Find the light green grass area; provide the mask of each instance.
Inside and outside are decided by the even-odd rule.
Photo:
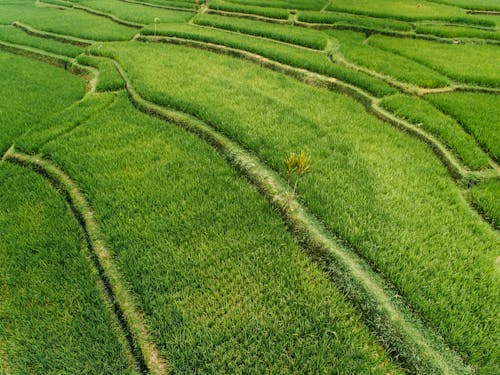
[[[83,49],[79,47],[54,40],[32,36],[17,28],[11,26],[7,27],[0,27],[0,41],[27,46],[47,51],[53,53],[70,57],[75,57],[81,53]]]
[[[106,41],[113,40],[126,40],[130,39],[137,33],[137,29],[118,24],[106,18],[88,13],[83,11],[69,8],[59,9],[44,7],[36,7],[32,1],[30,4],[16,5],[4,5],[0,4],[0,23],[11,23],[19,21],[42,31],[57,33],[85,39]]]
[[[325,24],[333,24],[339,27],[348,27],[378,30],[391,30],[409,32],[413,30],[413,26],[411,23],[389,19],[382,19],[373,17],[336,12],[326,12],[304,11],[300,11],[298,14],[298,20],[303,22]]]
[[[0,162],[0,248],[0,344],[0,372],[8,374],[49,373],[135,373],[122,340],[118,338],[119,326],[112,320],[110,307],[105,305],[102,292],[98,289],[98,276],[82,248],[83,236],[76,221],[72,216],[62,196],[40,176],[26,169]]]
[[[424,66],[404,57],[371,46],[365,43],[366,38],[365,34],[348,31],[333,31],[331,30],[326,32],[335,38],[340,44],[338,51],[333,53],[335,57],[338,52],[344,57],[348,60],[374,71],[393,78],[400,81],[426,88],[433,88],[445,86],[449,84],[449,80],[442,75]]]
[[[118,0],[85,0],[78,3],[80,5],[111,14],[116,16],[124,20],[145,24],[153,24],[156,20],[161,23],[180,22],[184,22],[190,19],[194,14],[194,13],[183,11],[179,11],[157,8],[140,5],[138,4],[128,3]]]
[[[291,78],[233,58],[178,46],[165,45],[112,43],[98,51],[114,56],[123,65],[136,88],[143,96],[154,102],[194,114],[254,152],[270,166],[285,174],[283,160],[291,150],[304,149],[311,154],[314,172],[302,181],[299,190],[305,202],[328,227],[374,263],[378,269],[399,288],[424,319],[482,370],[495,372],[499,349],[497,343],[498,331],[496,306],[500,300],[495,259],[500,249],[497,235],[473,214],[446,171],[427,145],[415,140],[366,113],[361,105],[346,97],[300,83]]]
[[[471,197],[473,202],[489,220],[492,224],[498,228],[500,228],[500,179],[492,179],[490,180],[486,180],[477,185],[473,186],[471,190]]]
[[[0,99],[0,153],[3,154],[11,144],[15,142],[16,138],[33,126],[44,117],[61,110],[78,100],[84,95],[85,87],[84,81],[60,68],[54,67],[45,63],[34,61],[27,58],[0,51]]]
[[[116,68],[116,66],[108,60],[86,55],[82,55],[78,56],[77,60],[80,64],[90,66],[98,69],[98,74],[97,78],[96,89],[98,92],[119,90],[124,88],[125,84]]]
[[[457,7],[436,3],[431,1],[411,0],[359,0],[355,1],[347,0],[333,0],[327,9],[330,10],[351,13],[384,18],[386,17],[408,21],[415,21],[425,19],[446,20],[452,22],[458,22],[474,24],[493,25],[487,18],[467,15],[464,10]]]
[[[465,92],[455,92],[444,94],[428,95],[424,97],[432,103],[443,112],[455,118],[468,132],[474,136],[479,144],[494,158],[500,162],[500,96],[492,94]]]
[[[461,7],[465,9],[490,10],[500,10],[500,3],[496,0],[432,0],[432,2],[445,4],[457,6]]]
[[[228,2],[238,4],[255,6],[268,7],[280,8],[291,9],[301,9],[320,10],[326,4],[327,0],[225,0]]]
[[[475,28],[471,27],[467,27],[444,25],[435,25],[424,24],[416,26],[416,33],[421,34],[429,34],[445,38],[476,38],[485,39],[500,40],[500,32],[494,29],[490,30]]]
[[[500,49],[496,45],[452,44],[447,44],[415,39],[403,39],[383,36],[381,35],[373,35],[367,40],[370,45],[410,58],[422,64],[432,68],[451,78],[463,83],[482,85],[490,87],[500,87],[500,69],[498,69],[498,61],[500,61]]]
[[[383,107],[393,112],[399,117],[406,119],[434,135],[439,139],[455,153],[464,164],[472,169],[481,169],[489,166],[489,159],[486,155],[475,142],[473,138],[465,132],[463,128],[453,119],[442,113],[431,104],[422,99],[405,95],[399,94],[391,97],[384,98],[381,103]]]
[[[311,71],[340,79],[362,88],[376,96],[382,96],[395,93],[397,91],[381,80],[372,77],[364,73],[345,68],[330,61],[326,54],[285,45],[276,42],[259,39],[219,30],[181,24],[181,25],[158,25],[157,34],[212,43],[256,53],[262,56],[294,67],[307,69]],[[154,29],[150,27],[142,30],[143,34],[150,35],[154,34]]]
[[[195,17],[194,22],[199,25],[209,26],[222,29],[263,37],[274,39],[285,42],[299,45],[315,49],[322,50],[326,47],[327,39],[325,34],[317,30],[307,29],[286,25],[282,25],[250,20],[203,14]]]
[[[289,15],[288,11],[284,9],[255,6],[245,5],[218,0],[210,0],[209,5],[210,9],[223,11],[228,12],[244,13],[259,16],[271,18],[282,19],[288,19]]]
[[[157,344],[177,373],[209,373],[268,372],[323,373],[335,368],[344,373],[395,373],[399,372],[367,331],[356,312],[296,244],[272,207],[207,144],[173,125],[142,114],[133,108],[125,94],[121,94],[114,105],[75,130],[45,145],[41,150],[77,180],[96,212],[108,245],[137,296]]]

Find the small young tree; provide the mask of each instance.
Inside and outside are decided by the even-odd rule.
[[[311,167],[311,163],[310,156],[304,151],[299,152],[298,154],[291,152],[285,162],[287,172],[287,206],[291,208],[291,202],[296,193],[297,186],[299,181],[304,175],[310,171]]]
[[[157,34],[157,24],[160,20],[160,18],[156,17],[154,19],[154,36],[158,35]]]

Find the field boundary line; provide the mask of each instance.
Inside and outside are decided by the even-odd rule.
[[[288,204],[286,183],[277,173],[268,167],[256,156],[203,121],[185,113],[168,109],[147,101],[137,93],[120,64],[111,58],[125,81],[129,98],[136,108],[150,115],[158,117],[196,135],[216,149],[227,162],[249,180],[282,215],[292,234],[305,248],[308,253],[340,288],[349,296],[351,301],[360,309],[368,326],[373,330],[388,352],[415,372],[431,369],[445,373],[471,373],[472,369],[463,363],[461,358],[445,344],[444,340],[422,322],[412,311],[392,285],[371,269],[368,263],[351,249],[344,246],[342,241],[325,228],[323,224],[295,198]]]
[[[196,13],[195,9],[176,7],[168,6],[164,5],[156,4],[145,2],[130,0],[119,0],[119,1],[133,4],[162,9],[180,11],[188,12],[192,13]]]
[[[153,374],[165,374],[170,370],[166,361],[160,357],[159,352],[154,343],[141,313],[137,307],[136,299],[131,293],[112,255],[106,246],[94,213],[81,190],[72,179],[53,163],[36,156],[27,155],[16,151],[13,145],[4,156],[2,160],[30,168],[43,176],[64,195],[73,213],[83,230],[89,249],[93,256],[93,261],[98,271],[99,276],[102,281],[126,339],[141,371]]]
[[[435,137],[407,121],[393,115],[381,108],[378,104],[379,100],[358,87],[342,81],[336,78],[327,76],[304,69],[287,65],[251,52],[231,47],[184,38],[159,36],[161,37],[141,36],[135,40],[142,42],[157,42],[181,45],[201,49],[245,59],[264,67],[290,76],[309,85],[326,88],[333,91],[348,95],[363,105],[368,112],[383,121],[413,136],[427,144],[448,170],[451,176],[460,183],[471,180],[493,177],[497,174],[495,170],[488,169],[477,171],[471,171],[464,167],[447,147]],[[466,88],[458,87],[458,91]]]
[[[96,42],[94,41],[55,33],[44,31],[39,30],[18,21],[15,21],[12,26],[16,27],[31,35],[55,40],[58,41],[71,44],[82,47],[87,47]]]
[[[105,12],[88,7],[75,4],[74,6],[73,4],[73,9],[81,10],[91,14],[109,19],[114,22],[121,25],[127,26],[133,28],[140,29],[147,25],[125,20],[124,20],[110,13]]]

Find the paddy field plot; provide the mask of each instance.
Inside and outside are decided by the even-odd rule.
[[[266,0],[9,0],[0,3],[0,373],[182,374],[186,373],[495,374],[500,372],[499,270],[500,242],[500,53],[497,6],[492,0],[376,0],[370,1]],[[311,165],[293,191],[294,175],[284,162],[290,154],[304,152]]]

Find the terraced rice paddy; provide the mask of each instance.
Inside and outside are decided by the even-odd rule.
[[[12,0],[0,3],[0,315],[0,373],[113,373],[183,373],[495,374],[500,372],[499,276],[500,236],[500,138],[497,7],[491,0],[375,1],[277,0],[101,0]],[[312,165],[291,192],[294,179],[284,162],[291,153],[304,151]]]

